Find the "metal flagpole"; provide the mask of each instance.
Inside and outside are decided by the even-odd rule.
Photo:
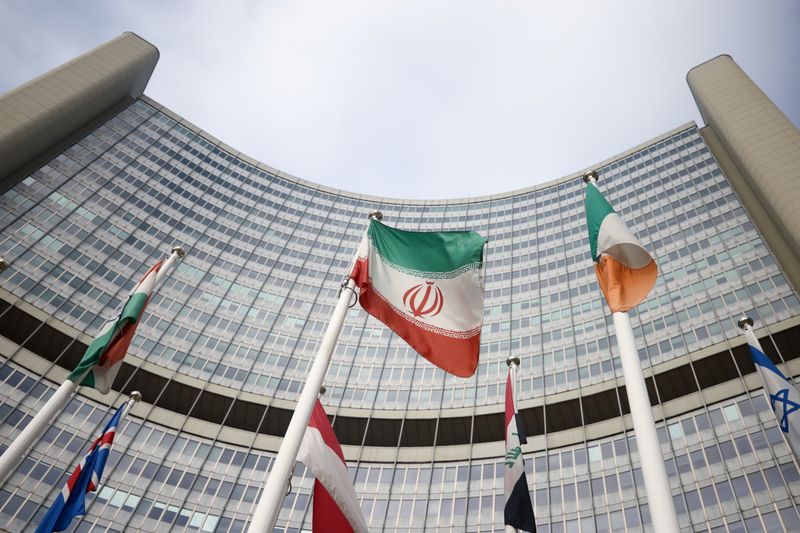
[[[348,277],[342,282],[340,295],[329,324],[326,330],[296,405],[292,416],[258,503],[253,513],[247,533],[271,533],[275,526],[292,469],[303,437],[325,376],[347,312],[350,306],[351,294],[355,286],[354,280]],[[369,214],[369,218],[383,219],[380,211],[374,211]]]
[[[635,342],[629,315],[624,312],[614,312],[613,317],[615,330],[620,351],[620,356],[636,441],[640,458],[652,523],[655,531],[659,533],[676,533],[680,530],[674,505],[650,403]]]
[[[19,435],[9,445],[5,451],[0,457],[0,485],[2,485],[30,448],[44,433],[52,421],[64,408],[82,380],[83,376],[75,382],[66,379],[35,415]],[[185,253],[179,245],[172,248],[172,253],[159,270],[156,277],[156,285],[161,280],[169,267],[178,259],[183,257]]]
[[[636,442],[640,457],[645,486],[653,527],[657,533],[678,533],[679,525],[664,464],[648,394],[643,375],[629,316],[626,312],[617,311],[612,314],[617,340],[620,350],[620,357]],[[597,180],[597,172],[589,171],[583,175],[584,182],[594,184]]]
[[[141,392],[137,391],[132,391],[127,402],[124,410],[119,419],[117,426],[116,432],[116,436],[119,436],[121,433],[122,422],[129,412],[133,407],[135,403],[139,402],[142,398]]]

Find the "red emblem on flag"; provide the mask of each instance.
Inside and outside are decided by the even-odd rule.
[[[412,313],[414,317],[425,318],[433,317],[439,314],[443,306],[443,297],[441,289],[435,286],[433,281],[425,281],[427,282],[413,286],[404,293],[403,298],[403,302],[407,310]]]

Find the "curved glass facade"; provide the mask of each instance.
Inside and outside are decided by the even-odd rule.
[[[156,292],[131,346],[132,375],[121,375],[118,391],[142,369],[161,377],[161,385],[123,428],[109,464],[114,469],[75,530],[162,530],[242,531],[257,499],[278,440],[262,436],[272,409],[287,409],[295,402],[371,211],[380,208],[388,225],[415,230],[472,229],[487,237],[481,360],[475,378],[461,379],[446,374],[415,354],[388,329],[357,308],[350,311],[326,378],[324,403],[335,424],[341,414],[371,429],[392,418],[401,425],[390,447],[352,438],[344,450],[371,531],[502,531],[502,429],[489,441],[473,437],[483,415],[502,412],[507,356],[520,356],[519,406],[530,409],[582,398],[623,384],[613,327],[596,282],[585,233],[582,182],[575,176],[528,189],[486,197],[440,201],[383,199],[334,190],[287,176],[241,156],[145,97],[133,103],[0,197],[0,254],[12,265],[2,274],[3,316],[25,305],[46,317],[31,336],[49,326],[83,340],[118,310],[133,281],[176,243],[189,253]],[[739,392],[718,393],[690,363],[700,354],[731,350],[740,343],[736,320],[746,312],[766,334],[791,330],[800,322],[800,302],[693,123],[597,166],[600,188],[657,260],[661,271],[655,290],[631,315],[643,365],[655,374],[688,364],[686,379],[698,383],[693,394],[675,395],[664,380],[653,386],[660,399],[685,401],[658,424],[682,528],[741,531],[799,529],[800,477],[764,397],[742,369],[733,379]],[[542,417],[543,428],[525,451],[539,531],[635,531],[650,528],[635,441],[619,415],[593,425],[579,413],[577,427],[558,433],[562,419],[557,411]],[[107,397],[78,395],[0,491],[0,522],[19,532],[38,521],[112,405],[123,400],[116,391]],[[0,445],[7,446],[64,376],[65,354],[44,354],[32,364],[30,351],[10,341],[1,348]],[[279,522],[281,531],[309,529],[311,480],[299,464]],[[249,432],[232,423],[235,402],[211,414],[198,399],[205,392],[267,406]],[[429,422],[431,446],[408,445],[409,420],[420,417]],[[446,445],[440,419],[464,418],[467,435]],[[172,397],[170,383],[188,384],[183,398]],[[613,394],[617,414],[627,412],[625,397]],[[800,354],[783,352],[779,341],[774,351],[786,362]],[[170,417],[168,407],[176,401],[187,408]]]

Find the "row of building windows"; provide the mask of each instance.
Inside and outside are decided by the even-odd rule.
[[[360,199],[341,204],[347,197],[311,190],[236,162],[195,134],[140,101],[50,164],[61,172],[43,169],[3,198],[19,216],[12,223],[0,251],[13,260],[12,290],[72,325],[90,333],[115,312],[137,274],[171,242],[166,227],[179,228],[191,253],[154,300],[134,345],[135,354],[202,379],[219,378],[222,383],[293,400],[315,350],[333,301],[334,289],[319,287],[346,269],[363,223],[355,213],[372,205]],[[386,346],[387,336],[374,321],[352,315],[343,333],[330,378],[332,396],[353,407],[430,408],[501,402],[502,364],[509,352],[525,357],[520,390],[529,397],[550,394],[614,378],[619,364],[610,349],[608,323],[589,262],[571,271],[586,256],[579,185],[564,183],[497,201],[437,206],[381,205],[399,223],[434,229],[475,224],[491,238],[486,260],[487,310],[478,383],[465,383],[419,367],[415,355],[401,344]],[[621,209],[631,213],[637,231],[658,256],[662,274],[658,287],[633,322],[644,341],[643,362],[651,365],[737,335],[731,320],[747,310],[767,326],[797,313],[797,299],[719,171],[695,129],[689,129],[641,151],[636,164],[616,162],[600,170],[606,195]],[[411,390],[403,376],[418,374],[431,386],[422,391]],[[512,213],[529,204],[545,215],[516,219]],[[664,223],[646,227],[654,197]],[[361,377],[389,379],[379,392]],[[315,212],[323,212],[323,227],[303,222]],[[256,186],[253,175],[267,180],[270,187]],[[683,313],[693,319],[664,324]],[[169,205],[184,210],[176,219]],[[664,173],[677,173],[673,180],[659,178]],[[312,201],[323,209],[309,210]],[[74,173],[64,182],[65,169]],[[55,174],[54,186],[44,185]],[[139,172],[141,165],[155,174]],[[17,259],[13,253],[27,247]]]
[[[800,524],[795,501],[800,495],[800,474],[763,393],[756,392],[691,412],[659,424],[658,433],[682,527],[748,531],[795,530]],[[274,455],[159,426],[131,416],[118,432],[102,490],[91,500],[81,526],[112,524],[147,531],[156,531],[168,526],[189,531],[242,531],[251,513]],[[642,530],[650,521],[635,438],[625,433],[556,449],[525,453],[526,471],[540,531],[571,531],[577,526],[593,531]],[[391,531],[454,528],[490,530],[501,523],[503,504],[503,462],[499,459],[474,459],[470,461],[386,464],[362,462],[348,463],[352,480],[371,530]],[[43,516],[49,502],[110,414],[106,407],[77,396],[26,458],[0,493],[0,514],[15,530],[29,527]],[[7,392],[0,407],[2,439],[7,442],[21,430],[39,403],[53,392],[53,386],[6,361],[0,369],[0,378]],[[283,501],[280,530],[292,531],[309,526],[312,477],[301,465],[296,466],[290,495]]]

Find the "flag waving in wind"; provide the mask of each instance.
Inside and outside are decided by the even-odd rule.
[[[752,359],[762,380],[765,394],[773,410],[780,428],[786,438],[790,448],[796,459],[800,461],[800,392],[786,377],[769,358],[763,351],[760,344],[751,327],[752,321],[743,318],[739,326],[748,325],[743,327]]]
[[[585,206],[592,258],[595,262],[597,279],[607,302],[613,312],[625,312],[642,302],[656,282],[657,268],[655,261],[624,223],[592,181],[586,185],[585,198]]]
[[[48,533],[66,530],[75,516],[85,514],[85,500],[86,494],[97,490],[115,435],[118,426],[125,410],[127,404],[123,404],[109,421],[100,437],[96,439],[79,465],[70,476],[43,520],[36,529],[36,533]]]
[[[297,455],[297,460],[305,464],[314,474],[316,478],[314,485],[312,527],[313,533],[368,533],[367,525],[348,473],[342,450],[321,403],[317,400]]]
[[[131,292],[119,315],[105,324],[88,348],[78,365],[68,377],[74,382],[85,376],[80,384],[92,387],[105,394],[109,392],[119,369],[119,365],[126,354],[139,322],[149,301],[156,282],[158,273],[164,262],[159,260],[141,279]]]
[[[512,372],[509,368],[505,394],[505,418],[506,436],[505,440],[506,448],[504,478],[505,498],[504,523],[515,528],[534,533],[536,529],[533,508],[526,478],[522,453],[521,444],[527,443],[525,432],[514,400]]]
[[[460,377],[471,377],[477,368],[483,313],[482,259],[486,239],[471,231],[423,232],[404,231],[388,227],[373,219],[359,250],[357,261],[351,274],[360,290],[359,299],[361,306],[369,313],[385,324],[408,343],[418,353],[443,370]]]

